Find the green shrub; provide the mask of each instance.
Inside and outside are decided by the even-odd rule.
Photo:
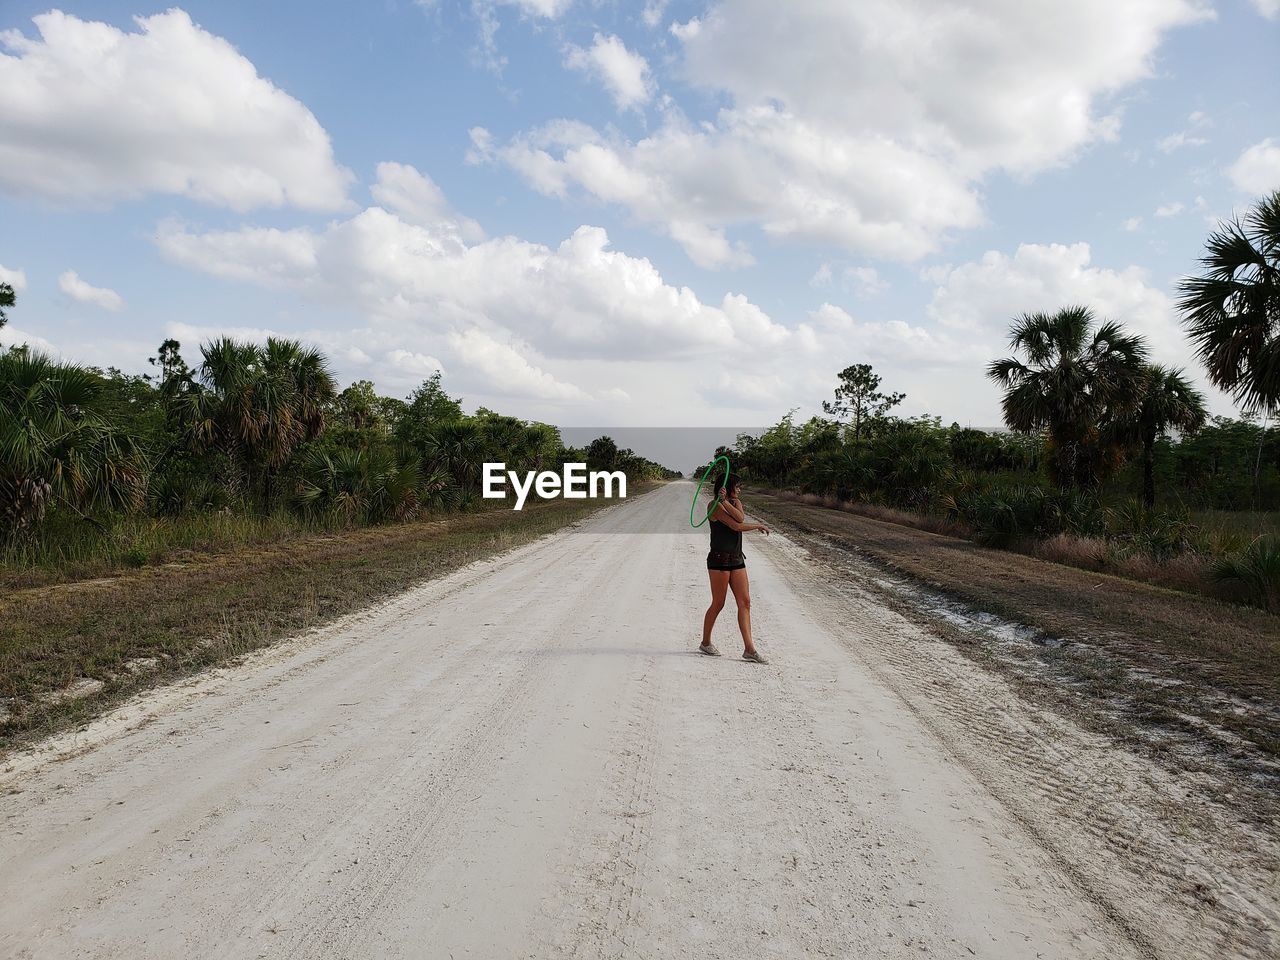
[[[954,516],[972,528],[979,543],[991,546],[1006,546],[1020,539],[1035,537],[1044,512],[1045,493],[1041,488],[1028,486],[1012,486],[1003,488],[962,488],[944,501]]]
[[[1082,537],[1102,536],[1106,530],[1106,514],[1097,496],[1092,493],[1076,490],[1062,490],[1048,493],[1046,501],[1046,515],[1038,535],[1042,540],[1064,532]]]
[[[1273,537],[1259,537],[1243,550],[1219,560],[1211,570],[1211,577],[1216,582],[1228,585],[1243,593],[1248,601],[1269,610],[1280,610],[1280,541]]]
[[[1021,540],[1045,540],[1061,533],[1069,533],[1079,536],[1096,536],[1105,530],[1105,515],[1095,496],[1077,491],[1051,491],[1042,486],[1019,484],[983,487],[970,481],[959,484],[956,491],[941,500],[952,516],[972,529],[979,543],[992,546],[1007,546]]]
[[[293,501],[304,516],[322,517],[344,524],[363,522],[402,522],[415,518],[428,509],[446,509],[456,501],[456,485],[444,470],[425,472],[417,459],[402,459],[389,449],[358,450],[339,448],[333,451],[310,449],[302,455],[297,466],[299,478]]]
[[[1161,560],[1194,549],[1197,531],[1190,521],[1190,515],[1185,507],[1147,508],[1140,500],[1130,499],[1108,511],[1106,527],[1108,536]]]
[[[197,513],[221,509],[227,506],[232,500],[224,487],[210,478],[188,472],[181,473],[169,472],[153,476],[148,496],[151,511],[157,516],[168,517],[186,516]]]

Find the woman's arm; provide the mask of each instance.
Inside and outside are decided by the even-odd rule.
[[[761,531],[767,534],[771,531],[765,524],[753,523],[746,523],[736,518],[726,510],[727,504],[722,500],[712,515],[712,519],[717,520],[734,530],[744,532]]]
[[[741,523],[745,523],[746,517],[745,509],[740,498],[735,497],[726,502],[731,510],[733,517]],[[768,533],[768,528],[762,524],[753,524],[752,528],[763,530]]]
[[[723,512],[740,523],[745,522],[745,514],[739,501],[724,498],[722,493],[718,501],[721,508],[723,508]]]

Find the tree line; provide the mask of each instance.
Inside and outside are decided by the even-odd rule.
[[[503,460],[513,469],[558,469],[564,462],[586,462],[591,469],[623,470],[633,482],[669,478],[673,473],[602,436],[583,449],[565,446],[556,427],[481,409],[467,416],[436,373],[405,399],[380,396],[367,380],[340,389],[322,352],[290,339],[270,338],[260,344],[222,337],[202,345],[197,365],[187,365],[178,342],[167,339],[151,359],[152,373],[135,375],[59,361],[26,346],[0,351],[0,538],[7,543],[60,535],[82,523],[106,530],[120,516],[180,517],[212,512],[265,515],[280,513],[340,525],[409,521],[422,515],[478,507],[481,466],[487,460]],[[0,307],[14,307],[13,290],[0,284]]]

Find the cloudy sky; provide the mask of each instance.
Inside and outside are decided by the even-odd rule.
[[[20,292],[4,342],[27,341],[72,358],[141,372],[162,338],[178,337],[189,360],[213,334],[298,336],[326,348],[342,381],[371,378],[382,392],[401,396],[437,368],[464,402],[572,426],[770,423],[792,406],[813,413],[844,365],[868,361],[909,398],[902,409],[986,427],[999,423],[997,396],[982,374],[1015,314],[1081,302],[1148,335],[1156,358],[1198,372],[1172,309],[1177,279],[1193,270],[1211,225],[1280,183],[1280,0],[451,0],[195,2],[172,8],[109,1],[61,6],[6,0],[0,10],[0,276]]]

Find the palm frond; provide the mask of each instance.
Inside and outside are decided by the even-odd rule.
[[[1280,190],[1259,201],[1243,220],[1236,218],[1224,223],[1208,237],[1200,275],[1180,281],[1178,306],[1186,329],[1200,359],[1205,363],[1211,381],[1247,406],[1271,410],[1280,405],[1280,365],[1276,354],[1280,323]]]

